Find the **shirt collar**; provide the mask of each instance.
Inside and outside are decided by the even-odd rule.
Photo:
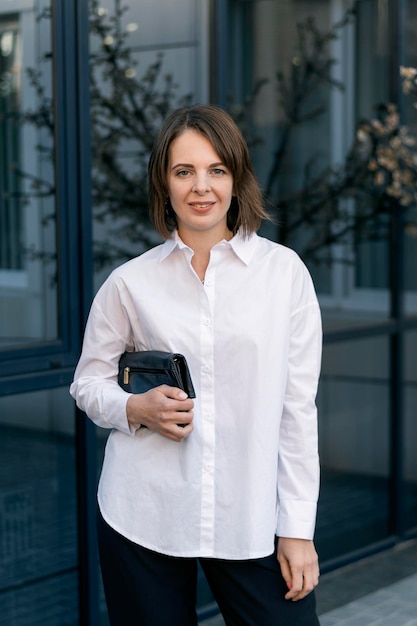
[[[169,239],[165,240],[165,242],[161,245],[160,250],[160,255],[159,262],[161,262],[167,258],[179,245],[180,240],[175,230]]]
[[[248,236],[244,236],[241,231],[237,231],[239,232],[228,242],[226,242],[232,249],[238,258],[246,265],[248,265],[254,254],[258,243],[258,235],[255,233],[249,234]]]
[[[229,241],[224,240],[218,243],[214,248],[219,246],[230,247],[238,258],[246,265],[248,265],[255,251],[258,241],[258,237],[255,232],[245,237],[240,230],[238,233]],[[174,231],[169,239],[168,239],[161,245],[160,262],[164,260],[176,249],[190,249],[180,238],[177,231]]]

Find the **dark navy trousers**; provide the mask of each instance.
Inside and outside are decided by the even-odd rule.
[[[141,547],[125,538],[110,527],[98,514],[98,533],[100,560],[104,587],[111,626],[197,626],[196,604],[197,564],[200,563],[212,592],[223,616],[227,626],[318,626],[319,622],[316,613],[314,591],[298,602],[286,601],[284,596],[287,591],[275,553],[265,558],[238,561],[204,558],[183,558],[166,556]]]

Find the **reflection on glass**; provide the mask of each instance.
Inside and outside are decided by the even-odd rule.
[[[339,331],[349,329],[361,327],[372,326],[387,319],[389,315],[389,293],[384,293],[379,294],[365,292],[356,297],[333,303],[331,303],[320,297],[322,310],[323,326],[325,332]]]
[[[417,264],[417,208],[407,211],[407,223],[405,229],[404,252],[404,276],[405,298],[405,308],[406,314],[411,315],[417,314],[417,274],[416,270]],[[415,114],[417,119],[417,111]]]
[[[263,227],[263,234],[295,248],[306,262],[313,276],[316,286],[335,325],[341,327],[352,322],[356,324],[361,316],[372,322],[389,317],[389,266],[388,241],[390,222],[385,194],[379,191],[380,177],[375,177],[370,164],[383,141],[373,142],[378,132],[363,132],[358,140],[357,123],[364,118],[371,124],[377,116],[376,105],[389,101],[390,33],[386,4],[372,0],[356,3],[354,16],[348,10],[349,3],[324,2],[320,3],[277,2],[255,2],[233,3],[232,20],[233,29],[245,43],[240,49],[237,36],[232,47],[231,72],[233,78],[230,87],[236,100],[242,103],[248,95],[253,99],[248,135],[257,172],[277,223]],[[384,124],[392,121],[387,108]],[[275,36],[279,27],[280,37]]]
[[[92,167],[93,227],[95,270],[95,284],[97,288],[114,267],[161,242],[150,221],[147,191],[147,164],[155,137],[168,112],[185,103],[190,93],[195,101],[204,100],[199,89],[204,85],[204,72],[199,61],[201,52],[199,38],[195,35],[206,30],[197,3],[191,3],[187,0],[158,0],[158,14],[164,17],[155,22],[155,3],[100,1],[90,2],[90,103],[92,146]],[[175,19],[180,12],[182,20]]]
[[[1,622],[10,626],[21,626],[38,623],[48,626],[78,623],[77,525],[76,519],[75,452],[73,425],[73,405],[66,388],[0,398],[0,454],[2,469],[0,476],[0,608]]]
[[[253,107],[253,117],[246,131],[255,167],[265,194],[269,201],[269,209],[275,219],[273,225],[265,225],[261,233],[297,250],[308,264],[320,292],[329,293],[332,287],[328,259],[331,254],[330,247],[324,242],[323,212],[317,207],[320,203],[319,197],[325,186],[323,182],[332,162],[332,89],[324,68],[320,78],[315,74],[319,61],[333,53],[322,38],[332,27],[331,3],[283,3],[278,0],[267,4],[258,2],[238,3],[240,14],[236,14],[233,28],[235,32],[245,28],[240,40],[244,43],[236,58],[232,74],[234,98],[243,102],[244,98],[257,92]],[[343,29],[337,29],[335,39],[343,35]],[[275,36],[278,28],[281,36]]]
[[[409,2],[407,6],[407,21],[405,25],[405,51],[406,55],[405,64],[408,67],[412,67],[417,68],[417,43],[415,35],[417,26],[417,2]],[[414,98],[407,98],[406,101],[407,108],[406,112],[407,118],[407,125],[408,123],[416,134],[417,130],[417,117],[414,105]]]
[[[406,497],[405,520],[407,530],[408,529],[417,527],[417,456],[415,450],[415,443],[417,439],[417,330],[406,334],[405,347],[405,421],[404,452],[405,489]]]
[[[384,338],[368,339],[326,346],[324,350],[322,376],[318,398],[319,416],[319,436],[322,473],[322,483],[317,525],[316,541],[321,560],[325,561],[349,553],[386,537],[388,533],[389,503],[388,499],[389,455],[388,340]]]
[[[417,265],[417,211],[415,203],[413,209],[407,213],[407,217],[405,231],[405,275],[404,280],[406,292],[405,305],[407,314],[417,314],[417,273],[415,269]],[[409,2],[407,5],[407,20],[405,26],[405,41],[406,39],[405,51],[406,55],[405,62],[405,67],[417,68],[417,46],[415,34],[417,26],[417,2]],[[416,98],[415,94],[405,96],[405,121],[413,136],[415,138],[417,134],[417,121]]]
[[[50,20],[44,3],[35,2],[33,10],[25,12],[25,20],[18,15],[10,15],[10,2],[0,1],[0,348],[57,339],[57,293],[55,280],[56,264],[55,204],[53,150],[52,84]]]

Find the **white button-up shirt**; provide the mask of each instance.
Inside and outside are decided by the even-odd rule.
[[[99,426],[110,429],[97,497],[102,515],[115,530],[140,545],[167,555],[245,559],[262,557],[274,552],[274,535],[310,539],[314,532],[319,479],[317,443],[317,420],[315,400],[321,359],[321,319],[313,284],[306,268],[294,251],[254,234],[248,238],[238,235],[213,247],[203,285],[191,266],[193,251],[174,234],[170,240],[115,269],[94,298],[85,333],[83,348],[70,391],[80,407]],[[132,432],[126,417],[127,393],[117,385],[118,360],[126,348],[138,350],[156,349],[185,354],[196,391],[193,432],[179,444],[144,427]]]

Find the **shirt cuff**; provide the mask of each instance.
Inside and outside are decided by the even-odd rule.
[[[312,540],[314,535],[317,511],[317,502],[311,502],[291,500],[287,500],[280,503],[276,533],[278,537],[285,537]]]
[[[105,401],[103,404],[106,408],[106,414],[95,423],[101,426],[114,428],[130,436],[134,436],[137,429],[131,427],[127,418],[127,403],[128,399],[131,394],[126,392],[119,388],[109,390],[106,394]]]

